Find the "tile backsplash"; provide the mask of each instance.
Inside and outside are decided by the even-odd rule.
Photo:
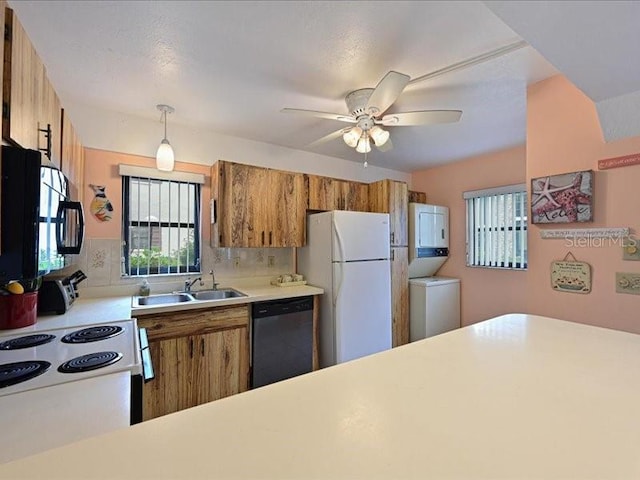
[[[263,278],[265,283],[280,274],[293,272],[294,263],[293,258],[294,252],[293,248],[212,248],[205,244],[201,250],[202,275],[206,288],[210,288],[212,280],[209,271],[213,269],[218,283],[227,284],[234,280]],[[107,294],[134,294],[143,277],[122,277],[121,241],[116,239],[100,239],[92,238],[85,240],[82,250],[70,270],[80,269],[87,275],[87,279],[80,284],[80,294],[84,292],[86,296],[101,296]],[[197,278],[197,273],[186,275],[147,276],[153,294],[182,287],[186,278]]]

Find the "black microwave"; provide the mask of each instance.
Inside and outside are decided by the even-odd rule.
[[[69,187],[67,178],[60,170],[51,165],[38,151],[13,147],[1,146],[1,212],[0,279],[5,281],[15,279],[32,279],[63,268],[71,263],[71,255],[80,253],[84,232],[84,217],[81,203],[69,200]]]

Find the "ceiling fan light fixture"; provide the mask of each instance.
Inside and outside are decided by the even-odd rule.
[[[358,142],[362,135],[362,129],[356,126],[344,133],[343,138],[344,141],[348,146],[353,148],[357,146]]]
[[[157,108],[162,114],[164,122],[164,137],[156,152],[156,168],[161,171],[173,171],[175,161],[175,157],[173,149],[167,138],[167,115],[174,112],[175,108],[161,104],[156,106]]]
[[[356,150],[359,153],[367,153],[371,151],[369,136],[365,134],[359,139],[357,143]]]
[[[378,126],[374,126],[369,132],[369,134],[373,140],[376,146],[380,147],[385,144],[388,140],[390,136],[389,132],[385,130]]]

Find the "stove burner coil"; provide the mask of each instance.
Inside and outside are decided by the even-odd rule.
[[[30,335],[16,338],[0,343],[0,350],[15,350],[28,348],[37,346],[45,344],[50,342],[56,338],[55,335],[43,334],[33,334],[35,335]]]
[[[123,356],[121,353],[109,351],[97,352],[76,357],[64,363],[57,368],[60,373],[79,373],[98,369],[115,363],[120,360]]]
[[[13,385],[18,384],[36,377],[46,372],[52,364],[45,361],[23,361],[0,365],[0,388],[8,387]]]
[[[114,337],[122,333],[123,332],[123,328],[119,326],[109,325],[104,325],[100,326],[95,326],[76,331],[64,336],[61,340],[63,342],[73,344],[94,342]]]

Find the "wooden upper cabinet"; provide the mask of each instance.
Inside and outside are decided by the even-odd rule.
[[[390,219],[390,238],[391,246],[408,246],[408,189],[406,183],[387,179],[369,184],[369,206],[371,212],[389,213]]]
[[[408,201],[411,203],[426,203],[427,200],[426,193],[422,192],[413,191],[409,191],[408,194]]]
[[[73,200],[81,200],[84,186],[84,150],[81,144],[74,128],[67,115],[62,110],[62,122],[61,157],[61,169],[70,181],[70,195]]]
[[[61,151],[61,109],[59,99],[47,77],[45,68],[21,24],[12,10],[5,8],[5,37],[3,83],[3,138],[9,143],[25,148],[49,152],[51,162],[60,167]]]
[[[3,79],[3,139],[23,147],[37,150],[39,146],[38,118],[41,110],[39,103],[42,92],[41,84],[44,74],[44,67],[28,37],[24,29],[12,10],[7,7],[5,17],[5,53]]]
[[[39,133],[38,137],[39,147],[42,150],[51,149],[51,160],[57,167],[61,167],[62,127],[62,112],[60,100],[53,87],[46,75],[46,70],[43,68],[41,73],[42,77],[40,84],[40,94],[38,124]],[[47,135],[50,135],[50,145],[47,145]],[[42,130],[49,130],[50,127],[50,134]]]
[[[314,175],[307,175],[309,184],[309,196],[308,209],[313,210],[327,211],[330,210],[341,210],[368,211],[368,185],[360,182],[355,182]]]
[[[216,221],[212,229],[212,245],[218,247],[293,247],[303,246],[305,242],[305,221],[307,198],[306,180],[303,174],[276,170],[223,161],[219,161],[212,168],[212,195],[216,205]]]

